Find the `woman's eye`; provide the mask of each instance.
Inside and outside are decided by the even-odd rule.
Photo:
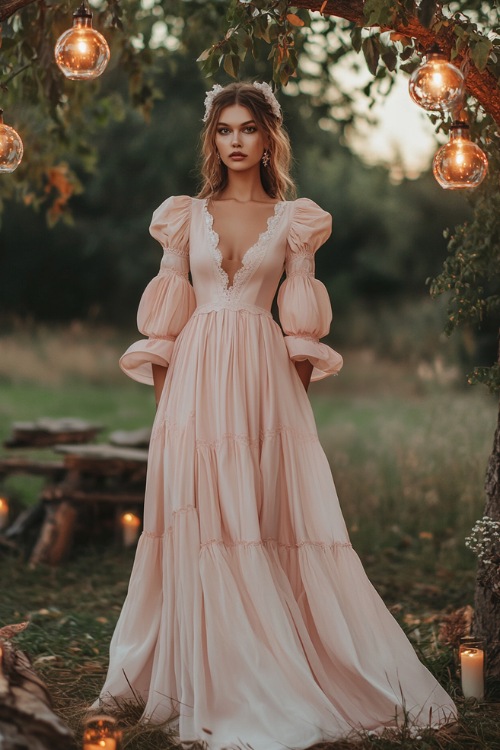
[[[220,127],[217,132],[223,135],[229,132],[229,129],[224,127]]]
[[[256,132],[257,128],[254,126],[249,126],[245,128],[245,130],[246,132],[251,133]]]

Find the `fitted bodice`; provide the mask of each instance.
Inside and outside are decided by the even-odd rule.
[[[237,269],[231,286],[227,274],[222,265],[223,258],[219,248],[219,238],[213,228],[213,218],[207,207],[207,200],[193,198],[192,203],[189,244],[189,262],[192,281],[198,307],[210,305],[217,307],[241,307],[247,305],[256,306],[269,311],[285,266],[286,241],[293,202],[282,201],[275,204],[273,213],[268,220],[266,230],[261,233],[255,243],[247,249],[243,257],[241,266]]]
[[[168,366],[182,332],[197,324],[197,320],[205,314],[231,322],[235,345],[238,339],[238,322],[248,318],[271,317],[271,306],[283,273],[287,275],[279,288],[277,304],[285,345],[293,361],[309,360],[314,366],[311,381],[339,371],[343,358],[319,340],[328,333],[332,317],[331,305],[326,287],[314,276],[314,254],[331,233],[331,216],[308,198],[277,202],[265,228],[251,247],[247,248],[230,284],[219,246],[219,238],[213,227],[213,218],[204,199],[173,195],[155,210],[149,231],[161,244],[164,250],[159,272],[148,284],[141,298],[137,316],[138,328],[149,339],[132,344],[120,360],[121,367],[134,379],[147,383],[153,383],[151,364]],[[227,311],[242,311],[234,315]]]

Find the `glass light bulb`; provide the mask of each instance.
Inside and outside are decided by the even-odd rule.
[[[73,27],[62,34],[57,41],[55,48],[55,58],[57,64],[66,77],[73,80],[91,80],[102,74],[110,60],[110,51],[105,37],[92,27],[92,14],[82,6],[74,15]]]
[[[13,172],[19,165],[22,159],[23,153],[23,144],[18,132],[11,127],[3,123],[3,111],[0,109],[0,172],[7,173]]]
[[[432,52],[427,55],[425,63],[412,73],[409,83],[409,93],[413,100],[425,110],[445,112],[451,110],[459,104],[464,94],[464,77],[461,71],[447,60],[446,56],[441,52]]]
[[[445,189],[452,189],[475,188],[482,182],[486,175],[488,167],[488,161],[486,156],[479,146],[470,140],[468,134],[468,127],[466,123],[458,122],[452,126],[450,141],[439,149],[433,160],[433,173],[438,183]]]

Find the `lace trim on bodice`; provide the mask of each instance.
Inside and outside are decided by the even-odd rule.
[[[203,201],[203,213],[210,241],[210,250],[215,262],[220,282],[220,289],[222,298],[228,302],[233,301],[239,296],[246,280],[263,259],[267,248],[267,244],[271,238],[286,206],[286,201],[281,201],[275,204],[273,215],[268,218],[266,230],[260,234],[256,242],[244,253],[241,265],[237,270],[233,278],[233,284],[229,286],[229,277],[222,265],[223,257],[219,247],[220,243],[219,235],[213,228],[213,217],[208,208],[208,198]]]

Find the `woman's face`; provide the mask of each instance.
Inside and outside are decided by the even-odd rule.
[[[259,164],[266,147],[266,138],[254,119],[249,109],[239,104],[235,104],[223,108],[220,112],[216,129],[215,144],[222,161],[229,169],[243,172]]]

